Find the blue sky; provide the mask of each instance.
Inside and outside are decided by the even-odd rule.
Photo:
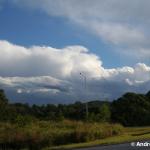
[[[100,38],[90,32],[83,27],[77,24],[75,24],[70,21],[66,18],[64,17],[54,16],[50,16],[44,12],[36,10],[36,11],[31,10],[26,8],[18,7],[13,4],[6,2],[5,2],[2,7],[0,15],[1,22],[0,35],[0,39],[3,40],[7,40],[13,43],[18,44],[24,46],[41,45],[45,45],[54,47],[58,48],[62,48],[69,45],[81,45],[87,47],[92,52],[100,56],[103,61],[103,65],[108,68],[115,67],[120,67],[126,65],[133,65],[138,60],[129,60],[129,62],[128,63],[124,57],[119,54],[115,53],[110,49],[116,49],[116,47],[106,41],[104,41]]]
[[[121,1],[117,0],[82,0],[84,1],[76,0],[25,0],[0,0],[0,50],[1,54],[0,59],[0,87],[6,90],[10,98],[14,101],[19,101],[33,103],[69,103],[78,100],[82,100],[88,97],[91,99],[113,99],[118,97],[122,94],[129,91],[138,92],[147,92],[150,88],[149,84],[150,80],[150,48],[149,39],[150,35],[149,24],[150,26],[149,15],[150,11],[149,4],[150,2],[146,0]],[[87,95],[82,87],[82,79],[79,75],[80,71],[88,77],[88,86],[89,90]]]

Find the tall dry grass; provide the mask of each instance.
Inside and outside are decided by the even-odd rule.
[[[19,149],[23,148],[32,149],[37,149],[35,150],[42,149],[43,147],[52,146],[66,144],[72,143],[85,142],[108,137],[116,135],[122,134],[124,130],[122,126],[118,124],[100,123],[93,123],[81,122],[65,120],[64,122],[35,121],[25,125],[26,126],[21,126],[17,124],[4,123],[0,123],[0,147],[4,149],[10,148],[13,149]]]

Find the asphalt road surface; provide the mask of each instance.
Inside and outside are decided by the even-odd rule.
[[[100,146],[88,148],[74,149],[77,150],[150,150],[150,146],[150,141],[148,141],[149,145],[147,146],[139,146],[139,145],[137,146],[138,143],[137,142],[132,142],[132,145],[131,143],[127,143],[114,145],[104,146]],[[143,143],[147,143],[146,142],[142,142]],[[141,142],[139,143],[140,144]]]

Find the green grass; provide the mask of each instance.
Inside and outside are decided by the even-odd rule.
[[[111,137],[108,137],[103,139],[97,140],[90,142],[74,144],[65,145],[54,147],[43,149],[46,150],[62,150],[78,148],[86,147],[90,147],[100,145],[104,145],[115,144],[127,142],[139,140],[150,139],[150,127],[134,127],[130,128],[125,128],[125,133],[122,135],[115,136]]]

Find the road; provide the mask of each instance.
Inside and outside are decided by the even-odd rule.
[[[135,145],[133,146],[132,146],[131,147],[131,143],[120,144],[114,145],[104,146],[100,146],[88,148],[74,149],[77,150],[150,150],[150,140],[149,142],[148,140],[149,146],[135,146],[137,143],[137,142],[132,143],[132,145]],[[143,141],[142,143],[144,143]]]

